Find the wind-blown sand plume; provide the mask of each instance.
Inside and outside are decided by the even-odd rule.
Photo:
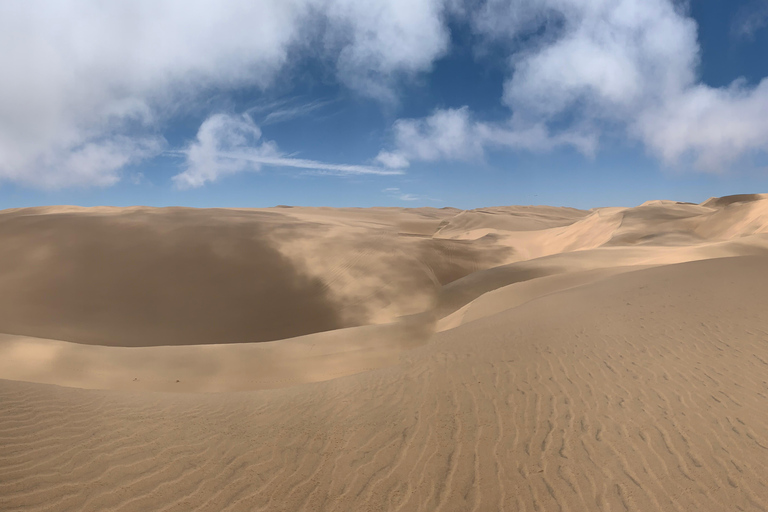
[[[51,208],[0,212],[0,281],[4,306],[22,314],[23,321],[3,310],[0,319],[0,433],[0,510],[101,511],[397,510],[402,511],[767,510],[768,499],[768,199],[739,197],[693,205],[664,201],[618,209],[491,208],[476,212],[438,210],[277,208],[264,210],[114,209]],[[268,299],[284,276],[297,276],[278,293],[273,316],[228,327],[235,313],[198,308],[218,300],[240,312]],[[126,307],[137,297],[147,297],[171,318],[152,317],[143,306],[96,316],[89,308],[100,301]],[[212,295],[174,305],[147,276]],[[261,343],[244,342],[281,334],[280,317],[304,331],[300,336]],[[127,286],[128,279],[111,275],[109,263],[131,269],[133,295],[123,296],[108,286]],[[188,256],[188,264],[164,277],[150,262]],[[228,269],[250,277],[251,287],[238,287]],[[304,313],[337,321],[330,327],[301,318]],[[207,315],[177,326],[182,311]],[[193,268],[205,274],[186,281],[183,270]],[[86,258],[92,269],[61,256]],[[69,271],[47,268],[60,261]],[[149,325],[130,326],[131,317]],[[36,329],[66,336],[42,336]]]

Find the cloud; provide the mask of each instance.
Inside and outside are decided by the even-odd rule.
[[[298,118],[304,117],[326,106],[330,105],[334,101],[328,100],[323,101],[319,100],[297,105],[287,106],[273,110],[266,115],[261,123],[262,126],[284,122]]]
[[[11,152],[4,155],[7,168],[0,167],[0,178],[26,185],[47,189],[54,189],[69,186],[111,186],[121,179],[121,170],[127,165],[137,163],[160,154],[166,143],[161,137],[128,137],[117,135],[112,135],[104,138],[97,138],[80,143],[62,147],[50,147],[30,155],[20,156]]]
[[[0,111],[0,181],[14,181],[37,186],[64,186],[76,184],[110,185],[120,178],[120,166],[151,156],[163,139],[158,135],[170,118],[187,110],[207,94],[241,88],[266,88],[299,55],[307,55],[332,64],[338,80],[361,94],[395,102],[398,81],[424,71],[448,49],[449,31],[442,21],[442,2],[438,0],[269,0],[221,0],[214,3],[201,0],[116,0],[104,3],[94,0],[66,0],[44,5],[14,0],[0,3]],[[88,170],[72,167],[81,162]]]
[[[443,19],[444,0],[378,0],[370,2],[362,2],[358,0],[335,0],[328,3],[326,12],[329,18],[338,21],[337,28],[331,31],[326,40],[329,46],[339,48],[337,66],[341,79],[352,87],[379,99],[387,101],[395,101],[393,80],[402,74],[411,74],[430,69],[434,60],[447,52],[450,40],[450,33]]]
[[[392,144],[379,153],[375,161],[388,169],[405,169],[412,161],[479,160],[491,149],[546,151],[564,145],[592,155],[604,140],[628,135],[670,166],[689,161],[702,170],[726,168],[743,156],[768,150],[766,106],[768,87],[738,81],[726,88],[712,88],[698,82],[699,48],[694,20],[672,0],[268,0],[221,0],[215,3],[199,0],[63,0],[45,5],[11,0],[0,5],[0,179],[34,186],[109,185],[121,179],[123,168],[158,154],[167,144],[161,134],[173,118],[199,108],[204,98],[240,89],[264,90],[305,60],[331,67],[329,76],[357,93],[396,106],[402,83],[428,71],[451,48],[449,23],[468,24],[483,45],[494,45],[507,51],[509,67],[500,103],[510,110],[507,121],[487,123],[465,108],[439,109],[422,119],[403,119],[394,123]],[[210,182],[206,174],[215,167],[215,177],[265,165],[287,165],[328,173],[381,172],[380,166],[349,168],[278,155],[275,144],[263,142],[251,132],[231,134],[250,138],[245,156],[223,150],[209,153],[205,141],[197,140],[202,156],[191,156],[188,178]],[[750,38],[767,20],[764,2],[753,2],[734,23],[734,33]],[[304,105],[283,104],[262,120],[267,124],[301,116],[322,106],[311,102]],[[203,164],[204,155],[216,159]]]
[[[185,158],[185,170],[173,177],[174,184],[180,188],[197,188],[226,176],[246,171],[259,171],[263,166],[296,168],[324,174],[347,175],[400,175],[401,171],[369,166],[326,163],[284,155],[273,141],[261,141],[262,134],[259,128],[248,115],[220,114],[213,114],[201,124],[195,141],[182,151],[169,152]]]
[[[41,166],[44,174],[38,177],[37,181],[44,184],[48,188],[55,188],[65,185],[90,185],[107,186],[116,183],[120,178],[119,171],[126,165],[136,163],[159,154],[164,146],[164,140],[159,138],[132,138],[117,136],[110,139],[99,141],[91,141],[72,149],[65,155]],[[54,162],[57,166],[54,173]]]
[[[230,157],[226,155],[236,152],[249,152],[255,157],[277,157],[279,153],[275,144],[271,142],[258,142],[261,138],[261,131],[248,116],[237,117],[224,114],[215,114],[204,121],[199,128],[196,139],[185,151],[186,161],[186,169],[172,178],[178,188],[197,188],[209,182],[217,181],[220,177],[250,170],[256,171],[260,169],[259,163],[248,159]]]
[[[753,39],[756,33],[760,30],[768,26],[768,1],[764,0],[753,0],[739,9],[731,25],[731,34],[739,38]]]
[[[399,119],[393,127],[394,150],[383,150],[376,156],[376,161],[387,167],[400,169],[408,167],[411,161],[421,161],[432,162],[444,160],[473,161],[482,160],[487,148],[497,148],[519,150],[548,151],[558,146],[572,146],[589,155],[593,154],[597,143],[594,134],[574,129],[552,135],[542,123],[518,126],[513,120],[507,123],[485,123],[473,119],[470,111],[467,106],[456,109],[437,109],[429,116],[422,119]]]
[[[382,190],[385,194],[389,196],[397,199],[403,201],[416,201],[421,199],[421,197],[417,195],[408,193],[404,193],[397,187],[390,187]]]
[[[472,160],[482,155],[482,145],[477,132],[471,125],[468,108],[439,110],[432,115],[424,119],[403,119],[396,122],[393,129],[395,143],[398,149],[397,153],[383,152],[376,157],[378,161],[390,167],[406,167],[408,160],[434,161],[441,160]]]
[[[686,158],[692,159],[695,168],[709,172],[722,172],[741,157],[759,151],[768,152],[768,79],[764,79],[755,87],[748,87],[744,81],[737,81],[726,88],[714,88],[698,85],[687,90],[669,102],[642,112],[632,127],[647,146],[665,162],[672,165]]]
[[[410,165],[409,158],[400,150],[397,152],[381,151],[374,160],[388,168],[402,169],[407,167]]]
[[[509,72],[500,101],[509,108],[509,119],[502,123],[486,123],[476,120],[468,109],[438,110],[425,119],[398,120],[393,127],[393,145],[379,154],[380,163],[403,168],[413,161],[480,159],[490,147],[541,151],[567,144],[590,156],[598,150],[601,139],[614,139],[623,134],[644,144],[648,151],[672,167],[688,162],[701,171],[723,170],[750,153],[768,151],[767,82],[751,87],[740,80],[725,88],[711,88],[697,81],[699,54],[696,23],[671,0],[605,0],[589,2],[578,0],[489,0],[467,14],[476,33],[488,44],[499,44],[508,50]]]

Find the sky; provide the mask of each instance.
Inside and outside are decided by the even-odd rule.
[[[654,198],[699,202],[711,196],[768,191],[768,0],[220,0],[216,2],[189,0],[5,0],[0,7],[0,208],[61,204],[126,206],[265,207],[277,205],[445,207],[469,208],[515,204],[546,204],[579,207],[632,206]]]

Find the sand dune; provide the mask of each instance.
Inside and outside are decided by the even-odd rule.
[[[0,284],[0,332],[102,345],[145,346],[267,341],[371,323],[387,323],[402,315],[418,313],[428,308],[441,285],[480,269],[506,262],[511,250],[488,241],[482,243],[401,236],[395,226],[405,221],[440,215],[440,210],[425,213],[393,211],[367,212],[304,211],[296,216],[290,208],[271,211],[169,209],[81,209],[66,207],[7,211],[0,214]]]
[[[655,200],[634,208],[579,210],[544,207],[502,207],[477,210],[280,208],[259,210],[46,207],[0,211],[0,427],[0,510],[399,510],[403,511],[768,510],[768,195],[745,195],[711,199],[699,205]]]

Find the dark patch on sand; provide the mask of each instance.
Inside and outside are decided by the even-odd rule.
[[[274,246],[265,233],[270,223],[279,222],[283,215],[275,213],[171,208],[140,210],[117,215],[90,213],[31,215],[23,210],[0,218],[0,332],[64,340],[82,343],[121,346],[142,346],[269,341],[343,327],[337,305],[328,296],[322,281],[299,272]]]

